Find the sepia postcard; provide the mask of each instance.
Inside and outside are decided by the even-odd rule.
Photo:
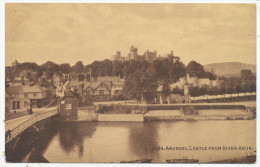
[[[15,163],[152,163],[191,164],[255,164],[257,153],[256,75],[257,37],[257,4],[240,3],[75,3],[5,3],[5,110],[4,114],[5,138],[4,158],[6,164]]]

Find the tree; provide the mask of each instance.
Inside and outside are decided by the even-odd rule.
[[[183,63],[179,62],[178,63],[174,63],[173,66],[171,73],[169,75],[171,79],[171,81],[175,82],[179,80],[180,78],[185,76],[186,75],[186,71],[185,66]]]
[[[200,88],[197,86],[193,86],[189,87],[189,92],[192,97],[197,97],[201,95]]]
[[[39,66],[35,63],[27,62],[23,62],[25,63],[21,63],[16,66],[22,70],[28,70],[35,71],[36,72],[39,68]]]
[[[219,90],[217,86],[212,86],[208,88],[208,93],[213,96],[218,94]]]
[[[250,78],[252,74],[251,70],[243,69],[245,70],[241,70],[240,75],[241,81],[244,82],[250,80]]]
[[[70,73],[71,69],[70,64],[66,63],[62,64],[59,66],[59,71],[61,71],[65,74],[66,74]]]
[[[148,70],[142,71],[145,69],[138,69],[136,70],[126,78],[125,84],[123,90],[130,98],[133,98],[140,102],[143,100],[147,102],[151,102],[156,96],[157,85],[157,81],[155,78],[153,73],[149,73]]]
[[[82,61],[78,61],[72,68],[72,70],[76,73],[80,73],[84,72],[84,68],[85,69],[83,64]]]
[[[56,63],[49,61],[47,61],[47,62],[40,66],[42,70],[42,72],[43,70],[48,78],[52,78],[53,74],[57,72],[58,70],[59,72],[59,65],[56,64]]]
[[[235,86],[233,82],[232,81],[228,81],[227,86],[227,93],[229,93],[231,97],[232,92],[233,94],[235,91]]]
[[[179,94],[183,96],[184,94],[184,90],[179,88],[180,87],[175,87],[172,91],[173,94]]]
[[[201,86],[203,87],[200,88],[201,95],[207,95],[207,99],[208,99],[209,89],[208,85],[205,84]]]
[[[214,73],[210,72],[204,72],[204,73],[203,77],[208,78],[211,80],[215,80],[217,77]]]
[[[162,94],[164,97],[168,97],[170,93],[170,90],[169,83],[165,81],[163,84],[162,89]]]
[[[140,81],[140,77],[141,73],[137,71],[138,72],[136,72],[129,76],[128,77],[125,82],[124,86],[123,91],[124,92],[129,96],[129,99],[135,99],[140,102],[142,97],[141,96]]]
[[[244,93],[249,92],[249,84],[247,82],[243,82],[242,85],[242,92]]]
[[[235,88],[236,92],[238,95],[239,97],[239,92],[240,94],[242,90],[241,85],[241,83],[237,82],[239,83],[236,83]]]
[[[118,75],[122,76],[123,75],[122,71],[123,67],[123,63],[119,61],[113,61],[112,70],[112,76],[118,76]]]
[[[189,74],[191,76],[195,76],[200,78],[201,77],[204,75],[204,70],[203,66],[195,61],[191,61],[186,67],[186,71],[188,75]]]
[[[222,82],[220,86],[220,93],[224,95],[224,99],[225,97],[225,95],[227,91],[227,87],[226,82]]]
[[[102,73],[101,75],[104,76],[111,76],[112,74],[113,66],[112,65],[112,61],[111,61],[107,59],[102,62],[103,66],[102,64],[103,67],[102,70],[103,68]]]
[[[250,92],[251,93],[256,92],[256,83],[251,83],[249,88]]]
[[[170,78],[169,74],[170,68],[171,65],[173,65],[169,63],[171,62],[167,59],[162,59],[164,60],[157,60],[153,61],[153,68],[154,68],[156,72],[155,76],[156,74],[156,78],[158,78],[160,80]]]

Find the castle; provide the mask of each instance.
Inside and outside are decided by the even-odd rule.
[[[138,55],[138,48],[137,48],[133,46],[130,47],[130,51],[129,53],[126,57],[122,56],[120,51],[117,51],[115,55],[112,55],[112,60],[115,61],[121,61],[121,62],[133,60],[138,61],[145,61],[152,62],[157,59],[167,58],[171,59],[175,62],[179,62],[180,58],[176,56],[175,57],[172,50],[171,53],[167,54],[164,54],[162,58],[159,54],[159,56],[157,56],[157,51],[154,51],[152,52],[148,50],[142,55]]]

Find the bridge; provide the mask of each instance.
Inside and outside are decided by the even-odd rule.
[[[6,121],[5,122],[5,131],[6,135],[9,134],[6,137],[6,141],[5,142],[6,144],[16,137],[28,128],[34,124],[40,121],[53,116],[59,113],[59,108],[57,107],[52,107],[48,108],[37,108],[33,109],[33,114],[10,120]]]

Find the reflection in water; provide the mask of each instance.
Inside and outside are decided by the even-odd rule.
[[[146,123],[135,123],[128,126],[129,130],[129,137],[128,135],[129,141],[129,145],[131,145],[130,149],[132,153],[136,155],[137,159],[145,159],[150,158],[155,159],[159,159],[159,155],[158,152],[154,152],[152,149],[152,147],[158,146],[157,131],[157,124],[150,122]],[[129,161],[128,159],[125,160]]]
[[[79,157],[82,157],[84,154],[84,138],[91,138],[94,133],[95,132],[97,123],[95,122],[87,123],[66,123],[62,124],[59,128],[59,138],[60,144],[62,148],[65,152],[69,152],[73,150],[76,145],[79,149],[79,153],[78,151]]]
[[[44,156],[51,162],[113,162],[128,161],[149,158],[153,159],[153,162],[162,162],[166,159],[179,158],[185,157],[198,159],[202,162],[208,162],[212,160],[217,160],[241,156],[244,156],[248,151],[203,151],[199,150],[187,151],[153,151],[151,148],[161,146],[182,147],[197,146],[252,146],[255,150],[256,142],[256,120],[237,120],[235,121],[199,121],[159,122],[130,123],[124,122],[88,122],[68,124],[61,125],[45,151]]]

